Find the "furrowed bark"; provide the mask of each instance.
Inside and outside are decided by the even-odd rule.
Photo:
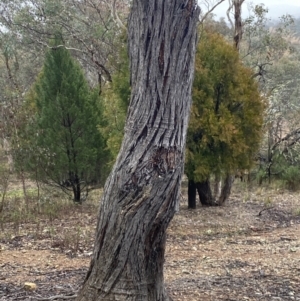
[[[163,267],[167,226],[175,213],[183,170],[185,141],[191,100],[191,90],[193,78],[195,46],[196,42],[196,27],[199,11],[195,0],[133,0],[128,30],[129,52],[131,63],[131,77],[132,93],[122,146],[115,165],[106,183],[101,203],[93,257],[83,287],[78,296],[77,301],[110,300],[170,300],[165,291],[163,277]]]
[[[240,43],[242,39],[243,32],[242,17],[242,5],[245,0],[233,0],[234,12],[234,17],[235,21],[234,26],[234,45],[237,50],[238,52],[240,48]]]

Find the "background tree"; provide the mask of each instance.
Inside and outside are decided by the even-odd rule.
[[[19,137],[23,136],[23,143],[21,147],[17,147],[15,142],[15,156],[17,163],[27,159],[27,169],[36,175],[39,180],[49,184],[59,186],[65,191],[72,190],[74,202],[82,202],[82,190],[93,182],[103,181],[105,176],[105,165],[108,158],[108,153],[105,149],[105,143],[98,128],[101,119],[101,110],[97,93],[90,92],[81,69],[64,47],[48,50],[42,72],[37,80],[29,97],[29,102],[32,101],[36,107],[36,112],[33,119],[27,119],[27,126],[20,128]]]
[[[282,16],[278,21],[272,21],[267,18],[268,9],[261,4],[251,8],[253,13],[251,17],[247,18],[244,23],[244,40],[241,47],[241,55],[244,62],[254,70],[254,76],[258,81],[261,92],[268,100],[268,107],[264,125],[264,137],[257,157],[260,159],[257,177],[260,184],[264,178],[271,181],[271,177],[278,179],[282,177],[289,177],[289,165],[292,169],[293,173],[290,178],[298,179],[295,175],[296,155],[295,150],[298,149],[299,111],[298,96],[299,92],[296,73],[299,68],[299,42],[296,33],[292,30],[295,29],[294,22],[291,16],[287,15]]]
[[[22,53],[22,59],[20,59],[20,55],[21,51],[19,51],[16,37],[9,32],[1,32],[2,28],[0,29],[0,69],[1,67],[0,76],[0,121],[1,135],[0,137],[2,146],[5,151],[10,173],[14,172],[12,151],[11,144],[11,138],[14,134],[16,138],[16,131],[20,124],[17,116],[23,101],[23,96],[25,93],[27,85],[31,80],[30,71],[34,69],[36,65],[32,64],[28,69],[28,61],[27,63],[28,56],[26,53]],[[25,169],[20,167],[17,171],[16,175],[22,182],[23,191],[25,199],[27,200],[26,185],[26,176],[24,170]]]
[[[212,13],[216,7],[226,0],[198,0],[198,4],[201,8],[200,17],[200,22],[203,23],[206,19],[211,17]]]
[[[109,300],[123,299],[130,300],[147,300],[152,301],[169,300],[163,284],[163,267],[166,236],[166,229],[175,212],[183,170],[185,141],[191,97],[196,36],[196,24],[200,15],[195,0],[174,0],[133,0],[129,22],[129,31],[128,35],[131,78],[131,97],[122,146],[115,165],[106,183],[101,203],[93,257],[82,289],[77,298],[78,301]]]
[[[107,122],[106,123],[107,126],[102,129],[104,135],[107,139],[107,144],[109,149],[113,155],[113,158],[116,158],[120,148],[124,133],[124,127],[130,96],[129,65],[127,47],[127,32],[123,30],[123,33],[119,35],[119,46],[118,55],[119,59],[114,61],[115,70],[112,76],[112,81],[110,84],[103,87],[104,110],[104,116]],[[211,15],[214,9],[225,0],[212,0],[206,1],[198,1],[198,4],[201,8],[200,19],[200,23],[207,22],[212,19]],[[227,26],[223,18],[223,21],[219,28],[226,28]]]
[[[260,149],[260,168],[258,174],[258,179],[260,183],[267,178],[269,182],[273,179],[281,179],[296,183],[298,178],[295,173],[297,169],[300,175],[298,160],[299,154],[298,152],[299,148],[300,134],[299,114],[300,110],[299,103],[299,80],[296,74],[300,73],[300,65],[299,54],[296,50],[292,52],[286,52],[284,56],[269,68],[269,72],[266,76],[268,79],[267,85],[271,91],[269,97],[269,105],[265,122],[265,134],[263,142]],[[288,171],[290,167],[294,174],[289,176]],[[298,186],[288,184],[288,186]],[[297,180],[295,182],[291,179]]]
[[[115,62],[116,69],[112,77],[112,82],[103,86],[103,101],[104,107],[103,116],[106,122],[105,126],[102,128],[102,132],[107,141],[107,145],[112,155],[113,161],[114,162],[119,152],[124,134],[124,127],[130,99],[130,91],[131,93],[130,85],[129,62],[127,47],[127,33],[120,36],[120,47],[119,51],[120,59],[117,63]]]
[[[264,135],[262,143],[257,156],[259,160],[259,167],[254,170],[260,183],[264,179],[279,178],[284,175],[288,176],[287,170],[290,163],[293,171],[291,178],[295,178],[295,155],[294,151],[298,148],[298,118],[299,114],[298,103],[295,99],[295,95],[297,95],[297,73],[299,62],[299,42],[295,30],[297,26],[292,17],[288,15],[283,15],[278,21],[268,19],[267,15],[268,9],[263,5],[249,5],[250,16],[242,21],[243,40],[240,39],[239,47],[241,59],[245,64],[253,69],[255,79],[259,82],[259,86],[261,93],[268,101],[268,106],[264,126]],[[214,27],[230,39],[230,36],[223,29],[220,31],[220,23],[214,22]],[[230,15],[231,9],[228,13],[231,26],[237,32],[236,22],[231,21]]]
[[[258,148],[261,136],[261,130],[263,121],[264,103],[259,93],[258,87],[253,78],[253,74],[249,68],[244,67],[239,59],[239,55],[235,48],[230,45],[218,34],[207,31],[202,34],[197,53],[195,77],[193,88],[193,103],[190,123],[188,132],[186,164],[186,171],[189,181],[189,208],[195,208],[196,187],[198,191],[200,200],[203,205],[221,205],[229,196],[232,180],[228,175],[234,174],[237,169],[248,169],[252,164],[254,155]],[[217,184],[221,177],[225,179],[222,189],[217,185],[212,190],[210,183],[213,175]]]
[[[117,0],[113,1],[101,0],[88,0],[84,1],[64,0],[31,0],[25,1],[17,0],[15,1],[2,1],[0,5],[0,21],[1,27],[18,37],[20,46],[28,52],[32,54],[32,60],[37,62],[37,58],[42,57],[46,49],[54,46],[49,44],[49,39],[53,39],[57,31],[61,32],[64,41],[63,46],[74,51],[73,55],[79,60],[84,69],[88,79],[92,83],[101,85],[101,81],[111,81],[111,76],[114,70],[114,65],[112,62],[117,61],[118,53],[118,36],[123,30],[122,20],[127,17],[130,3],[126,0]]]
[[[128,14],[129,1],[125,0],[116,0],[112,1],[102,0],[73,1],[49,0],[37,0],[18,1],[1,1],[0,6],[0,58],[4,63],[0,67],[1,126],[2,142],[4,138],[9,147],[8,158],[11,162],[10,149],[12,131],[16,139],[14,130],[20,122],[16,118],[26,95],[38,74],[44,62],[45,53],[49,48],[64,47],[72,51],[72,55],[78,60],[83,68],[86,79],[91,87],[97,87],[99,93],[103,90],[104,84],[111,80],[122,59],[119,55],[120,36],[123,32],[122,22]],[[57,46],[48,42],[54,39],[56,32],[60,32],[62,37]]]
[[[227,17],[231,24],[231,26],[234,31],[233,37],[234,43],[235,48],[239,51],[240,49],[240,45],[242,38],[243,34],[242,15],[242,6],[245,0],[229,0],[229,7],[227,11]],[[234,19],[234,23],[231,19],[230,14],[231,10],[233,10]]]

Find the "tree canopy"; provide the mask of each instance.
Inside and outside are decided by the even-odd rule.
[[[228,173],[233,173],[238,169],[245,169],[250,168],[255,153],[259,146],[265,104],[260,94],[251,70],[242,64],[237,51],[218,34],[206,30],[201,36],[196,57],[195,74],[193,89],[193,103],[187,141],[186,171],[189,179],[199,182],[207,180],[213,174],[221,176]]]
[[[20,129],[23,138],[23,147],[27,146],[27,153],[28,157],[27,166],[30,171],[38,175],[38,179],[47,183],[57,185],[64,189],[73,191],[74,202],[81,202],[83,189],[92,182],[99,182],[104,180],[105,168],[108,153],[105,149],[105,142],[98,128],[101,122],[101,109],[98,94],[90,90],[79,65],[71,56],[68,50],[63,47],[51,49],[47,52],[43,68],[28,97],[28,107],[32,106],[36,109],[34,116],[24,129]],[[19,149],[18,156],[22,155],[24,160],[24,149]]]

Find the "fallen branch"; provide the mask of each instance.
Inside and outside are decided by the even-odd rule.
[[[77,296],[77,294],[75,294],[70,296],[62,295],[57,295],[46,298],[36,298],[37,301],[50,301],[58,299],[66,300],[75,299]]]
[[[263,211],[270,210],[276,207],[274,206],[266,208],[265,208],[260,211],[258,215],[259,216],[261,216]]]

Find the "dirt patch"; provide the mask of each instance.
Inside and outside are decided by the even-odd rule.
[[[195,210],[188,210],[183,200],[180,211],[174,218],[168,231],[168,237],[165,267],[165,279],[167,288],[174,301],[193,300],[211,301],[222,300],[232,301],[253,300],[291,300],[300,301],[300,237],[299,194],[272,190],[249,190],[240,188],[235,190],[229,202],[223,207],[206,208],[202,206]],[[76,208],[61,220],[55,220],[50,223],[46,220],[39,221],[39,225],[33,223],[23,224],[16,235],[10,235],[13,225],[6,225],[5,233],[0,235],[0,300],[48,300],[55,295],[57,300],[64,300],[63,296],[71,298],[75,295],[85,276],[90,261],[97,209],[88,206],[83,209]],[[23,288],[24,282],[33,282],[37,284],[36,291],[27,291]]]

